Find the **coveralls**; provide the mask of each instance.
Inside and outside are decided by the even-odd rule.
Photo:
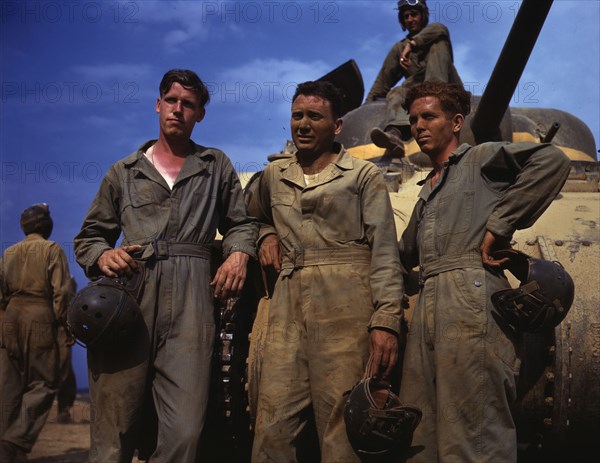
[[[6,250],[0,263],[0,317],[1,322],[0,347],[0,439],[14,444],[30,452],[46,420],[54,399],[59,379],[59,353],[57,339],[58,321],[64,316],[71,294],[69,290],[70,276],[65,253],[57,243],[47,240],[37,233],[32,233]]]
[[[261,222],[260,239],[275,232],[279,239],[283,262],[270,305],[267,337],[264,344],[252,462],[296,462],[296,442],[306,423],[303,414],[309,406],[313,407],[323,463],[359,461],[348,442],[343,419],[344,394],[363,376],[368,354],[369,329],[380,327],[399,333],[403,289],[393,214],[383,176],[374,164],[353,157],[337,144],[338,158],[318,174],[315,182],[307,186],[296,156],[275,161],[266,167],[250,206],[250,213]]]
[[[409,224],[402,237],[400,249],[403,266],[408,271],[419,264],[421,288],[409,330],[400,395],[400,401],[420,407],[424,417],[414,433],[413,445],[416,455],[408,461],[429,463],[442,462],[460,463],[473,462],[516,462],[517,450],[515,426],[510,409],[516,399],[522,339],[497,323],[491,300],[491,293],[510,287],[503,273],[483,266],[479,248],[487,229],[500,237],[511,238],[515,230],[530,227],[557,196],[568,175],[569,159],[553,145],[528,143],[487,143],[473,147],[463,144],[448,158],[439,181],[432,189],[428,176],[420,193]]]
[[[387,112],[386,128],[390,126],[404,126],[409,125],[408,114],[402,107],[407,92],[409,88],[426,81],[436,81],[463,84],[453,64],[453,53],[448,29],[441,23],[431,23],[413,36],[409,35],[392,46],[365,101],[370,102],[382,98],[386,98]],[[405,70],[400,64],[400,57],[406,45],[412,39],[418,46],[412,48],[409,67]],[[402,78],[406,79],[401,85],[392,89]]]
[[[139,427],[149,421],[155,408],[158,424],[156,448],[149,460],[155,462],[196,462],[199,437],[205,420],[215,331],[209,250],[218,229],[222,236],[224,257],[237,250],[255,256],[257,225],[247,214],[239,180],[228,158],[219,150],[192,144],[193,154],[188,155],[172,189],[143,153],[156,141],[149,141],[128,157],[114,164],[107,173],[75,239],[76,259],[89,277],[101,274],[96,263],[102,252],[114,247],[122,231],[122,245],[139,245],[143,247],[139,262],[145,267],[144,286],[139,305],[148,331],[125,352],[88,350],[90,393],[95,414],[92,424],[90,462],[130,462],[135,448],[140,447],[139,434],[149,434]]]

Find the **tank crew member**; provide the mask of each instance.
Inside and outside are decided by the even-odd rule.
[[[141,425],[154,407],[158,423],[155,448],[149,459],[158,462],[196,462],[199,438],[205,420],[214,338],[213,295],[225,299],[235,296],[243,287],[249,256],[255,255],[257,225],[247,214],[239,180],[230,161],[222,151],[198,145],[190,139],[194,126],[203,120],[209,97],[207,87],[194,72],[187,70],[170,70],[163,76],[156,105],[159,122],[159,138],[145,143],[131,155],[115,163],[107,173],[75,239],[76,258],[89,277],[131,274],[143,266],[144,286],[139,303],[148,333],[149,340],[145,348],[140,342],[126,351],[114,352],[88,349],[88,364],[90,375],[90,394],[96,414],[92,423],[90,461],[99,463],[131,461]],[[223,235],[224,260],[211,283],[210,251],[217,230]],[[122,232],[122,246],[114,248]],[[150,405],[144,400],[148,393]]]
[[[470,108],[470,95],[460,85],[427,81],[407,91],[405,106],[409,113],[412,134],[423,152],[431,159],[433,169],[423,182],[418,201],[400,243],[401,260],[406,271],[419,266],[420,292],[409,329],[400,398],[403,403],[419,407],[423,412],[423,418],[414,435],[412,462],[474,462],[478,461],[515,462],[517,458],[516,432],[510,408],[515,403],[520,362],[521,335],[511,331],[493,312],[491,296],[496,291],[510,287],[500,268],[505,260],[492,257],[493,251],[508,247],[514,231],[531,226],[557,196],[569,173],[569,160],[560,150],[550,144],[492,142],[474,146],[459,143],[459,133]]]
[[[57,243],[48,240],[53,228],[53,222],[47,204],[36,204],[22,211],[20,223],[26,238],[5,250],[0,263],[0,461],[7,463],[26,462],[26,454],[30,452],[46,420],[52,405],[59,379],[59,349],[57,339],[58,322],[63,320],[70,297],[70,275],[65,253]]]
[[[384,131],[377,127],[371,131],[371,139],[376,146],[387,149],[387,155],[400,158],[404,155],[404,142],[411,139],[407,112],[402,108],[407,90],[414,85],[426,81],[436,81],[463,84],[453,64],[453,52],[448,29],[440,23],[429,24],[429,11],[425,0],[399,0],[398,5],[398,19],[403,31],[408,29],[408,35],[392,47],[385,59],[381,69],[366,99],[367,103],[379,99],[386,98],[387,114],[387,121]],[[404,77],[402,85],[392,88]]]
[[[270,305],[269,322],[269,338],[264,348],[252,462],[296,462],[296,442],[306,423],[306,410],[313,407],[323,462],[359,461],[348,442],[343,420],[344,394],[363,376],[370,351],[374,354],[373,371],[387,378],[396,362],[403,290],[393,215],[383,176],[377,167],[368,162],[353,158],[334,138],[342,129],[340,92],[328,82],[305,82],[298,86],[292,101],[290,126],[297,152],[290,157],[277,160],[266,166],[249,209],[261,224],[259,235],[259,259],[263,266],[273,266],[279,273]]]

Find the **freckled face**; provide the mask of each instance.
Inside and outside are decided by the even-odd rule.
[[[313,96],[299,95],[294,101],[292,105],[292,112],[290,124],[292,137],[299,154],[308,154],[312,156],[323,154],[332,150],[335,136],[341,132],[342,120],[334,117],[330,102],[319,97]]]
[[[427,155],[434,156],[441,154],[456,143],[455,135],[460,131],[464,119],[462,115],[458,114],[451,117],[442,110],[441,103],[437,97],[427,96],[425,97],[416,99],[411,105],[409,113],[409,119],[411,126],[411,132],[422,151]]]

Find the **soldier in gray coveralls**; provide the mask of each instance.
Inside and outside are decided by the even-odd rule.
[[[136,342],[125,352],[88,351],[90,393],[95,413],[92,424],[90,461],[99,463],[130,462],[139,442],[140,426],[149,407],[143,398],[150,393],[158,420],[156,446],[148,461],[189,463],[196,462],[199,437],[205,420],[215,328],[213,312],[213,296],[227,298],[236,294],[243,286],[248,258],[255,255],[257,228],[253,220],[247,216],[240,183],[231,163],[222,151],[195,144],[190,138],[194,126],[203,119],[209,95],[206,87],[195,73],[185,70],[171,70],[163,78],[156,106],[160,124],[159,138],[145,143],[134,153],[114,164],[107,173],[75,239],[77,260],[88,276],[129,274],[144,266],[144,286],[140,304],[147,330],[147,342]],[[210,251],[217,229],[222,234],[224,260],[211,283]],[[122,246],[114,248],[122,232]]]
[[[497,462],[514,463],[517,458],[516,431],[510,408],[516,399],[521,337],[504,327],[501,320],[494,316],[491,294],[510,286],[499,267],[506,259],[497,260],[491,255],[495,250],[507,248],[514,232],[531,226],[555,199],[566,180],[570,169],[569,159],[551,144],[494,142],[473,146],[458,143],[458,136],[470,106],[470,94],[456,84],[427,82],[408,90],[405,106],[409,111],[412,133],[423,152],[428,155],[434,168],[423,182],[418,201],[400,243],[401,259],[406,271],[419,267],[420,291],[408,334],[400,399],[403,403],[421,408],[424,417],[414,434],[411,462]]]

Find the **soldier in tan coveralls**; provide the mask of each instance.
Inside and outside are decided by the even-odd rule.
[[[257,224],[247,215],[240,183],[231,163],[222,151],[195,144],[190,138],[194,126],[203,119],[209,96],[206,86],[194,72],[186,70],[170,70],[162,79],[156,106],[160,127],[159,138],[145,143],[135,152],[112,166],[105,177],[75,240],[76,257],[88,276],[130,274],[143,266],[145,278],[140,304],[147,330],[126,351],[106,352],[92,349],[88,351],[90,393],[95,412],[92,424],[90,461],[100,463],[130,462],[136,447],[140,447],[141,425],[146,425],[155,410],[158,423],[155,448],[141,448],[151,462],[188,463],[197,462],[199,437],[205,420],[215,329],[213,297],[229,298],[237,294],[245,282],[247,258],[255,254]],[[224,260],[211,283],[210,250],[218,228],[223,237]],[[122,246],[114,248],[122,232]]]
[[[428,82],[409,89],[406,100],[413,135],[424,153],[429,156],[434,167],[425,180],[411,218],[400,244],[401,258],[406,271],[420,266],[420,293],[409,329],[400,398],[403,403],[421,408],[424,417],[414,434],[411,462],[496,462],[515,463],[517,458],[516,431],[510,408],[516,400],[521,337],[506,328],[493,309],[491,293],[510,287],[499,266],[504,262],[491,256],[494,250],[507,248],[515,230],[530,227],[557,196],[569,173],[569,160],[560,150],[550,144],[493,142],[474,146],[458,143],[458,135],[470,108],[470,94],[457,85]]]
[[[58,323],[63,321],[70,298],[70,275],[65,254],[58,244],[48,240],[53,228],[48,206],[44,204],[36,204],[26,209],[21,216],[21,227],[26,235],[26,239],[6,249],[0,263],[0,462],[5,463],[14,463],[26,461],[26,453],[30,452],[46,420],[54,399],[59,380],[59,348],[57,338]]]
[[[429,23],[429,12],[425,0],[399,0],[398,5],[398,18],[403,30],[408,30],[408,35],[392,47],[385,59],[381,69],[366,99],[367,103],[383,98],[387,99],[387,121],[383,131],[377,127],[371,131],[371,139],[376,146],[387,149],[391,157],[402,157],[404,153],[404,141],[410,140],[410,128],[407,113],[402,106],[408,89],[413,86],[426,81],[436,81],[463,84],[453,64],[453,53],[448,29],[441,23]],[[403,77],[402,85],[392,89]]]
[[[388,376],[397,359],[397,335],[400,325],[403,290],[393,215],[383,176],[374,164],[353,157],[333,139],[343,129],[340,116],[341,98],[336,88],[326,82],[307,82],[298,86],[292,102],[291,131],[297,154],[270,163],[263,173],[257,191],[251,200],[250,213],[261,221],[259,258],[263,266],[273,265],[280,272],[270,305],[268,338],[264,346],[252,462],[297,462],[297,441],[306,423],[306,411],[312,404],[323,463],[359,461],[348,442],[342,416],[344,395],[363,375],[369,352],[374,354],[373,373]]]

